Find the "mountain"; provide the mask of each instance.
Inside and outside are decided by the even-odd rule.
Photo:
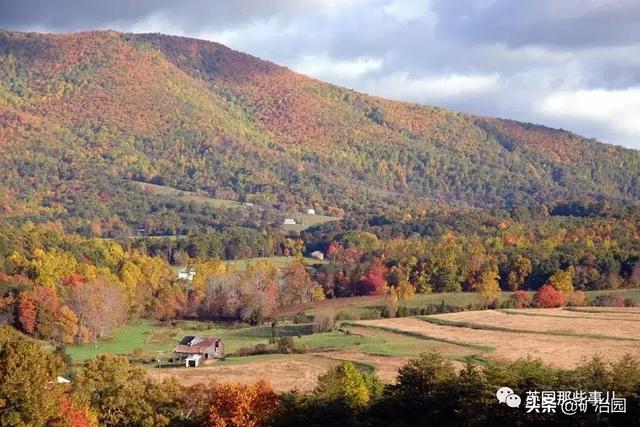
[[[222,199],[240,200],[288,211],[314,206],[321,209],[336,208],[346,211],[394,214],[443,207],[476,208],[507,208],[583,200],[635,203],[640,199],[640,152],[605,144],[565,131],[525,123],[463,114],[439,108],[380,99],[316,80],[213,42],[155,34],[124,34],[111,31],[56,35],[0,31],[0,207],[6,220],[43,222],[58,220],[75,231],[136,227],[146,218],[179,223],[194,206],[177,200],[169,201],[144,192],[134,181],[143,181],[206,194]],[[209,210],[198,213],[200,223],[211,225],[211,215],[221,215]]]

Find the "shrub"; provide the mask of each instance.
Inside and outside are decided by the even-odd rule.
[[[313,332],[316,333],[321,332],[325,332],[333,330],[335,323],[335,318],[332,314],[326,313],[320,313],[315,315],[313,321]]]
[[[604,295],[600,295],[596,296],[593,300],[593,305],[603,307],[625,307],[625,300],[615,295],[609,294]]]
[[[278,341],[277,345],[278,353],[286,354],[290,354],[296,352],[294,340],[291,336],[284,336],[286,337],[281,337]]]
[[[379,310],[373,308],[369,308],[361,311],[359,315],[359,319],[362,320],[370,320],[379,319],[381,314]]]
[[[261,308],[256,308],[254,309],[253,309],[250,315],[248,320],[251,325],[261,325],[263,322],[263,316]]]
[[[381,313],[381,317],[384,318],[389,318],[396,317],[396,314],[398,313],[393,313],[391,308],[387,306],[386,306],[382,309]]]
[[[296,324],[309,323],[309,319],[305,312],[303,311],[299,312],[298,312],[294,318],[293,322]]]
[[[237,353],[238,356],[247,356],[267,354],[272,354],[276,352],[275,348],[266,344],[261,343],[253,346],[245,347],[241,348]]]
[[[529,300],[529,296],[527,292],[522,290],[514,292],[510,297],[509,302],[510,306],[515,308],[519,308],[519,309],[528,307],[530,304]]]
[[[556,290],[553,286],[549,285],[545,285],[537,291],[534,295],[533,300],[533,304],[538,307],[545,308],[552,308],[564,306],[566,302],[566,298],[565,294],[561,291]]]
[[[401,306],[400,308],[399,306],[397,313],[397,317],[406,317],[410,315],[411,314],[409,310],[406,306]]]
[[[336,320],[342,321],[343,320],[360,320],[360,318],[357,314],[350,310],[339,310],[336,316]]]
[[[625,300],[624,298],[624,306],[627,307],[636,307],[636,301],[630,298],[626,298]]]
[[[567,302],[567,306],[576,307],[584,306],[588,305],[588,302],[585,294],[581,291],[576,291],[572,293],[568,296]]]

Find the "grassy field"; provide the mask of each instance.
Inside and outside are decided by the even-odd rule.
[[[186,202],[190,202],[206,204],[219,208],[233,208],[242,207],[242,204],[236,201],[223,199],[214,198],[207,195],[193,192],[180,190],[172,187],[140,182],[136,182],[144,191],[155,195],[176,198]]]
[[[267,344],[271,335],[271,326],[241,327],[236,328],[202,322],[184,321],[162,324],[156,324],[146,321],[135,322],[131,323],[116,330],[112,337],[100,340],[97,345],[91,343],[67,347],[67,352],[73,360],[79,362],[93,357],[97,354],[119,354],[128,355],[137,350],[148,357],[154,357],[160,352],[168,355],[181,338],[188,335],[221,337],[225,343],[225,352],[233,353],[245,347],[261,343]],[[276,330],[276,336],[303,335],[311,332],[310,325],[296,325],[290,324],[279,326]]]
[[[145,192],[159,196],[175,198],[187,202],[192,202],[200,204],[207,204],[216,208],[234,208],[259,209],[259,206],[243,206],[239,201],[215,198],[205,194],[181,190],[171,187],[136,181],[136,184],[140,186]],[[313,226],[327,222],[339,220],[339,218],[325,215],[291,214],[285,216],[295,218],[296,225],[282,225],[281,228],[288,231],[301,232]]]
[[[299,214],[291,216],[296,220],[297,224],[293,225],[282,225],[281,228],[288,231],[293,231],[300,232],[305,230],[316,225],[339,220],[339,218],[330,216],[320,215],[316,215]]]
[[[248,265],[264,261],[268,262],[281,269],[286,268],[290,263],[296,259],[295,257],[275,256],[269,257],[261,257],[228,261],[227,264],[234,267],[237,271],[245,271]],[[327,260],[319,260],[314,258],[306,257],[302,260],[309,265],[318,265],[327,263]]]

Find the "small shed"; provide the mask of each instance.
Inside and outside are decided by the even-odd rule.
[[[311,257],[319,260],[323,260],[324,259],[324,255],[323,252],[316,250],[310,254]]]
[[[185,367],[198,367],[200,359],[203,357],[197,354],[193,354],[185,358]]]
[[[315,209],[308,209],[307,212],[308,215],[316,215],[316,213]]]

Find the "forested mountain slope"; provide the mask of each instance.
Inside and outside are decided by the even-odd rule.
[[[501,208],[587,199],[626,203],[640,200],[640,152],[596,142],[562,130],[504,120],[472,116],[437,108],[384,100],[311,79],[281,67],[211,42],[153,34],[123,34],[109,31],[62,35],[16,33],[0,31],[0,208],[5,219],[47,221],[60,219],[73,231],[136,227],[146,215],[181,218],[194,207],[144,194],[132,180],[158,183],[189,191],[200,190],[218,198],[251,201],[262,206],[286,209],[338,207],[347,211],[386,210],[401,213],[451,206]],[[212,212],[194,213],[205,224]]]

